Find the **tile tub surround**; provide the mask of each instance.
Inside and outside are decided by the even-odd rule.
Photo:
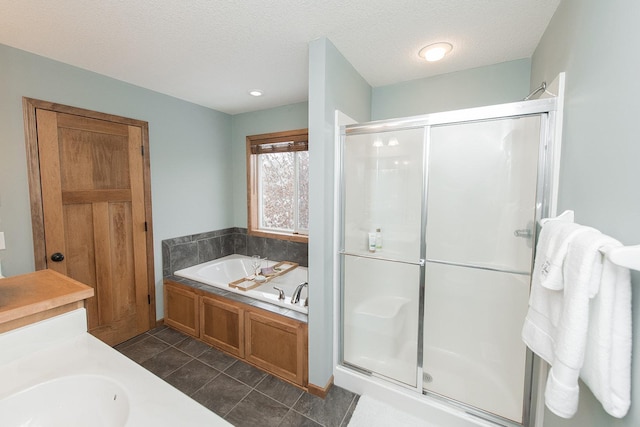
[[[290,261],[295,262],[302,266],[308,266],[308,247],[307,243],[292,242],[283,240],[252,236],[248,235],[245,228],[234,227],[225,229],[162,240],[163,276],[167,276],[178,270],[225,256],[233,254],[238,254],[251,256],[256,255],[279,261]]]
[[[343,427],[347,426],[358,401],[358,395],[336,386],[332,387],[325,399],[312,395],[255,368],[204,343],[163,325],[117,346],[116,349],[235,426],[314,426]]]

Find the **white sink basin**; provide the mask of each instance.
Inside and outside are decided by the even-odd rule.
[[[129,400],[123,388],[116,382],[106,377],[98,375],[72,375],[58,378],[38,384],[9,396],[0,400],[0,418],[3,426],[38,427],[79,427],[84,426],[101,427],[124,426],[129,415]]]

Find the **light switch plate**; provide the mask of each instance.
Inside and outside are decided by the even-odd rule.
[[[5,244],[4,232],[0,232],[0,250],[2,250],[6,249]]]

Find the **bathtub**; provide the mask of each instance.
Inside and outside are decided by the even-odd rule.
[[[247,290],[242,290],[230,287],[229,283],[253,275],[251,263],[251,257],[237,254],[234,254],[173,272],[175,275],[186,278],[242,295],[290,309],[304,314],[308,314],[308,308],[304,304],[308,296],[308,287],[303,288],[298,303],[292,305],[291,298],[297,286],[308,281],[307,268],[300,266],[281,275],[273,278],[253,289]],[[273,266],[278,261],[262,260],[262,268]],[[279,291],[275,290],[274,286],[283,290],[285,294],[285,300],[278,300]]]
[[[0,425],[5,426],[71,426],[134,427],[145,426],[162,427],[191,426],[232,427],[229,423],[149,371],[88,333],[86,309],[82,308],[0,334]]]

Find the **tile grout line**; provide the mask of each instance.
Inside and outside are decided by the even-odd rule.
[[[324,424],[318,420],[308,415],[306,415],[291,407],[290,410],[296,413],[305,418],[310,420],[319,425],[324,426]],[[338,427],[340,427],[339,425]]]
[[[357,395],[354,395],[347,409],[340,422],[339,427],[342,427],[347,416],[348,413],[349,415],[349,411],[354,403],[355,399],[356,399]],[[354,410],[355,412],[355,407]]]
[[[222,373],[222,372],[216,370],[217,372],[217,374],[215,375],[206,382],[199,388],[194,391],[190,394],[187,394],[183,392],[185,394],[197,402],[192,396],[194,395],[201,390],[215,379],[219,377]],[[200,404],[203,406],[205,405]]]
[[[308,415],[302,413],[295,409],[294,407],[307,392],[303,391],[302,392],[296,401],[291,405],[290,410],[304,417],[305,418],[310,420],[320,425],[324,426],[324,424],[318,420]]]
[[[291,411],[292,412],[319,425],[325,426],[322,422],[293,408],[302,398],[305,394],[305,390],[299,390],[300,394],[290,406],[256,388],[271,376],[268,372],[260,371],[263,375],[261,379],[253,386],[226,372],[241,360],[231,357],[234,361],[222,369],[222,370],[199,358],[208,351],[213,350],[218,350],[206,343],[207,348],[196,355],[191,354],[177,346],[183,343],[191,337],[182,334],[183,338],[174,343],[172,343],[156,335],[169,327],[164,326],[154,334],[149,333],[150,331],[145,332],[146,337],[138,341],[119,349],[124,350],[129,347],[139,343],[143,343],[153,337],[168,347],[141,362],[136,362],[140,365],[166,351],[172,348],[189,357],[187,361],[170,372],[161,379],[168,384],[166,378],[173,374],[191,362],[196,361],[214,370],[215,374],[206,381],[201,387],[186,395],[193,399],[193,396],[223,374],[228,378],[234,380],[243,385],[249,388],[246,394],[223,415],[220,416],[224,419],[243,402],[254,391],[287,409],[285,415],[279,420],[280,425]],[[356,394],[351,400],[345,412],[341,417],[339,427],[343,426],[346,418],[358,395]],[[160,378],[158,375],[150,371],[152,373]]]
[[[252,389],[247,392],[247,393],[225,414],[221,417],[224,418],[226,421],[226,417],[243,401],[253,390],[254,389]]]
[[[194,356],[176,347],[179,344],[183,342],[189,338],[188,336],[184,336],[186,337],[175,344],[168,344],[176,350],[190,357],[191,359],[165,376],[163,380],[168,383],[165,378],[169,377],[171,375],[188,364],[195,360],[217,371],[217,374],[210,378],[206,383],[191,394],[187,395],[187,396],[191,397],[192,394],[194,394],[216,378],[223,372],[216,368],[198,359],[198,356]],[[200,353],[200,355],[204,354],[209,349],[207,349]],[[162,340],[161,338],[158,339]]]

